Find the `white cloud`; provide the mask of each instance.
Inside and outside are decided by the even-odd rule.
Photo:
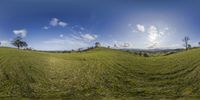
[[[134,33],[140,33],[138,32],[143,33],[147,33],[142,35],[147,35],[148,43],[148,47],[152,48],[160,45],[160,41],[161,42],[163,37],[167,35],[169,33],[169,29],[168,27],[160,28],[159,28],[154,25],[151,25],[148,27],[143,26],[145,25],[139,24],[134,25],[137,26],[135,28],[133,24],[132,26],[132,24],[128,24],[128,26],[132,31]]]
[[[137,24],[136,26],[138,31],[141,32],[145,32],[145,27],[143,25]]]
[[[21,29],[19,30],[13,30],[13,32],[14,34],[22,37],[26,37],[27,33],[27,30],[25,29]]]
[[[81,36],[83,40],[89,41],[93,41],[93,40],[97,39],[98,36],[97,35],[87,34],[82,34]]]
[[[58,18],[52,18],[49,24],[52,26],[59,26],[63,27],[67,26],[67,23],[59,20]]]
[[[168,27],[162,28],[159,29],[159,28],[153,25],[152,25],[148,28],[147,32],[148,34],[149,44],[148,48],[150,48],[161,47],[160,43],[161,43],[163,37],[167,35],[169,30],[169,28]]]
[[[60,34],[59,37],[63,38],[65,36],[62,34]]]
[[[158,38],[159,38],[159,33],[157,29],[157,27],[156,27],[152,25],[152,26],[149,27],[147,31],[149,34],[149,41],[153,43],[154,45],[156,43]]]
[[[138,32],[144,33],[146,30],[144,26],[145,25],[137,24],[136,27],[134,25],[130,24],[128,24],[128,26],[132,31],[133,33]]]
[[[67,23],[65,22],[60,21],[58,24],[59,26],[63,27],[67,26]]]
[[[10,46],[10,42],[5,40],[1,40],[3,41],[0,41],[0,46]]]
[[[55,18],[52,18],[50,22],[50,25],[53,26],[57,26],[59,22],[59,19]]]

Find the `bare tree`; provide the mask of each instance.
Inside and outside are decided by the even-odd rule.
[[[182,46],[184,46],[187,51],[188,49],[188,44],[190,43],[188,43],[190,39],[188,36],[185,36],[182,41],[184,42],[184,45]]]

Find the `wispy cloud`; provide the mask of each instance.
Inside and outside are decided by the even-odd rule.
[[[26,37],[27,33],[28,33],[26,29],[21,29],[19,30],[13,30],[13,32],[14,34],[22,37]]]
[[[58,47],[58,49],[75,49],[83,47],[89,47],[91,42],[97,39],[98,37],[97,35],[93,34],[82,34],[76,35],[78,34],[73,34],[66,36],[65,36],[62,34],[58,35],[62,38],[56,38],[45,41],[42,42],[47,45],[51,45],[51,47],[56,46],[54,47]]]
[[[76,25],[70,24],[68,27],[69,31],[73,34],[58,34],[59,38],[53,38],[42,42],[46,45],[51,45],[51,47],[46,47],[46,49],[51,48],[51,49],[56,48],[58,48],[63,49],[61,48],[68,49],[84,47],[88,47],[90,43],[93,43],[91,42],[97,40],[98,36],[97,34],[93,34],[91,33],[85,28],[80,25]],[[68,23],[64,22],[57,18],[52,18],[49,23],[49,26],[46,26],[42,28],[44,29],[48,29],[52,27],[58,27],[56,26],[64,27],[68,25]],[[44,48],[43,46],[42,48]]]
[[[56,26],[65,27],[69,24],[68,23],[61,20],[57,18],[53,18],[49,21],[49,25],[44,26],[42,29],[48,30],[49,29],[52,27],[58,27]]]
[[[44,26],[43,29],[47,30],[51,27],[46,26]]]
[[[6,47],[10,46],[10,42],[6,40],[2,40],[1,42],[0,40],[0,46],[6,46]]]
[[[97,35],[89,34],[82,34],[81,37],[83,40],[88,41],[92,41],[98,38],[98,36]]]
[[[63,27],[67,26],[67,23],[65,22],[60,21],[58,24],[59,26]]]

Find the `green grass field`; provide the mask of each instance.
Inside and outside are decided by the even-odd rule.
[[[95,100],[99,99],[108,100],[171,100],[199,100],[200,94],[200,49],[195,49],[174,54],[166,56],[150,57],[143,57],[122,51],[103,48],[95,48],[95,49],[80,53],[48,53],[29,51],[20,50],[8,48],[0,48],[0,99],[11,100],[30,100],[27,98],[34,98],[33,100],[41,99],[42,100],[59,100],[74,99]]]

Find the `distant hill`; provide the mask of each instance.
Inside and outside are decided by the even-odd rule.
[[[49,53],[32,51],[20,50],[9,48],[0,48],[0,99],[13,99],[19,100],[25,97],[30,98],[38,98],[47,100],[51,100],[60,98],[66,100],[76,99],[91,100],[101,99],[110,100],[118,99],[127,100],[127,99],[134,100],[162,100],[174,99],[187,100],[184,98],[198,98],[200,95],[200,50],[199,48],[186,51],[180,52],[166,56],[150,57],[142,57],[125,51],[102,48],[97,48],[79,53],[71,52],[73,53]]]
[[[141,52],[154,53],[163,52],[161,53],[172,52],[178,52],[183,51],[185,50],[180,48],[174,49],[162,49],[157,48],[153,49],[121,49],[119,50],[128,51],[137,52]]]

